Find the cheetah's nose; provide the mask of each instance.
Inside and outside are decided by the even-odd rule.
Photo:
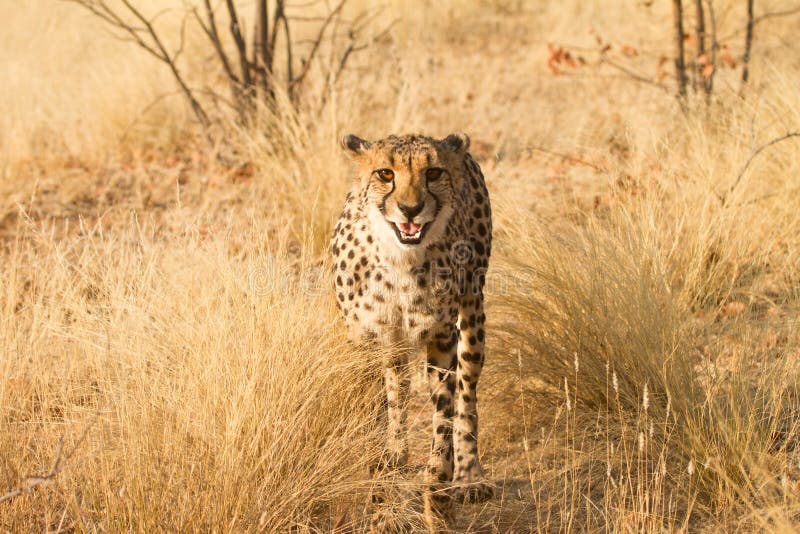
[[[417,215],[423,210],[424,206],[424,201],[412,206],[406,205],[398,203],[398,207],[401,212],[410,220]]]

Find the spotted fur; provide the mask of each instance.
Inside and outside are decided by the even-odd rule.
[[[407,459],[406,428],[404,408],[409,380],[407,369],[409,355],[419,348],[427,348],[427,372],[431,401],[434,407],[433,436],[428,472],[432,485],[453,485],[455,495],[471,501],[491,497],[491,486],[484,481],[478,455],[477,384],[484,361],[485,317],[483,306],[483,287],[491,249],[492,220],[488,193],[481,170],[468,152],[469,137],[457,133],[441,140],[416,135],[392,136],[372,143],[351,135],[342,139],[342,146],[358,165],[357,175],[333,234],[331,244],[334,284],[339,308],[353,338],[360,343],[375,343],[396,348],[394,361],[388,362],[383,376],[386,391],[387,463],[400,466]],[[400,229],[419,234],[418,243]]]

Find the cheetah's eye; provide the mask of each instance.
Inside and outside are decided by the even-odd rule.
[[[388,183],[392,181],[394,177],[394,172],[389,169],[379,169],[375,171],[375,172],[380,179],[385,182]]]
[[[431,168],[426,171],[426,177],[429,182],[437,181],[441,176],[444,170],[440,168]]]

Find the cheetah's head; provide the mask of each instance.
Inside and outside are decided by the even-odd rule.
[[[454,210],[456,196],[463,179],[464,158],[470,143],[469,137],[463,133],[450,135],[440,140],[417,135],[391,136],[375,142],[370,142],[353,135],[346,135],[342,140],[343,149],[359,164],[359,183],[361,190],[366,190],[371,222],[375,231],[387,241],[393,241],[406,250],[415,248],[427,240],[436,242],[444,231]]]

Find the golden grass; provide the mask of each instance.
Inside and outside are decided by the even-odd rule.
[[[440,2],[419,10],[395,1],[384,16],[399,21],[386,39],[358,54],[335,88],[314,73],[308,91],[326,97],[326,106],[261,111],[253,128],[225,121],[226,142],[208,147],[179,97],[158,98],[173,87],[167,72],[138,51],[109,37],[94,20],[66,4],[38,1],[1,3],[0,63],[6,75],[0,102],[0,349],[0,494],[51,468],[63,439],[60,470],[53,481],[0,504],[0,524],[9,531],[362,531],[369,517],[372,482],[367,468],[379,453],[375,411],[381,355],[357,350],[346,342],[327,293],[326,240],[350,179],[336,139],[350,131],[369,137],[413,130],[438,135],[467,130],[494,197],[496,245],[488,283],[489,349],[480,403],[485,464],[501,495],[484,506],[464,507],[443,528],[453,531],[796,531],[798,522],[797,383],[800,240],[799,141],[788,139],[759,154],[739,177],[754,148],[800,125],[799,75],[788,40],[794,19],[771,19],[758,27],[752,84],[740,95],[736,70],[720,69],[713,104],[692,98],[684,115],[671,95],[604,69],[585,67],[559,77],[548,73],[546,42],[591,47],[590,26],[612,44],[636,46],[635,67],[652,74],[661,49],[669,50],[669,5],[480,3]],[[400,531],[415,531],[423,525],[413,479],[388,478],[389,502],[382,508]],[[412,404],[412,464],[423,464],[428,440],[426,394],[417,386]],[[741,5],[719,1],[721,35],[735,34],[741,26]],[[187,72],[203,58],[193,45],[184,59]],[[726,41],[736,53],[742,36]],[[214,83],[203,73],[193,83]],[[763,10],[788,7],[776,1]]]

